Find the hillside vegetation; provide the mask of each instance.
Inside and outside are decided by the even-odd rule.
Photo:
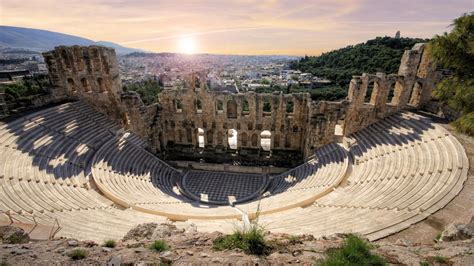
[[[429,41],[428,39],[410,38],[395,38],[387,37],[378,37],[367,42],[349,46],[336,50],[325,53],[319,56],[306,56],[298,61],[293,62],[291,68],[311,73],[319,77],[323,77],[332,80],[336,85],[347,88],[352,76],[364,73],[374,73],[378,72],[393,73],[397,73],[400,64],[400,60],[403,54],[404,50],[412,48],[414,44]]]
[[[474,136],[474,12],[464,15],[454,20],[452,30],[448,33],[435,37],[430,43],[429,50],[435,61],[439,66],[450,70],[453,74],[438,84],[434,92],[434,97],[461,113],[461,117],[453,123],[457,130],[468,135]]]

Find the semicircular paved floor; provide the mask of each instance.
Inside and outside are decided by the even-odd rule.
[[[226,204],[242,202],[252,199],[260,195],[264,190],[268,183],[268,178],[265,176],[256,174],[234,173],[199,171],[193,170],[188,172],[183,178],[182,183],[182,187],[188,194],[191,197],[202,202],[217,204]]]

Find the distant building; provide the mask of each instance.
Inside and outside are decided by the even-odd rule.
[[[402,36],[400,36],[400,31],[397,31],[395,35],[395,38],[398,39]]]

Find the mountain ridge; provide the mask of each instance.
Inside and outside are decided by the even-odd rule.
[[[96,41],[74,35],[45,30],[12,26],[0,25],[0,47],[7,48],[17,48],[37,51],[41,52],[54,49],[54,47],[62,45],[97,45],[110,47],[114,48],[117,54],[127,54],[135,52],[145,52],[140,49],[126,47],[109,41]]]

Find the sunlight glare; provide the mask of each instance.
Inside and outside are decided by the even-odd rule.
[[[179,41],[179,52],[181,53],[188,54],[192,54],[196,52],[196,43],[194,38],[188,36],[186,37],[181,37]]]

